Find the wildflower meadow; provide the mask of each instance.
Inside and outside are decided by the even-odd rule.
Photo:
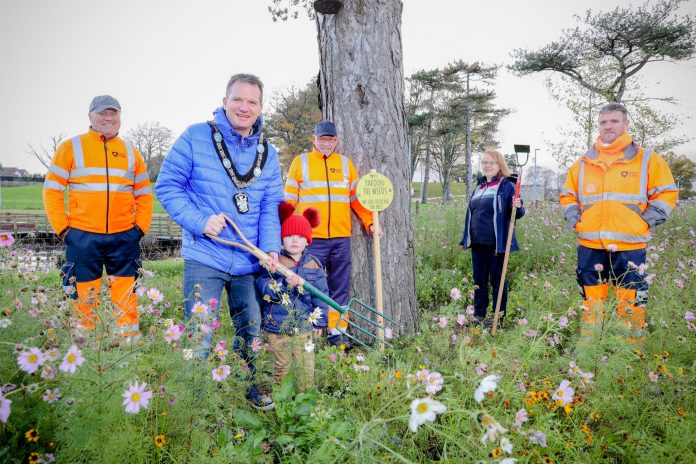
[[[243,396],[248,385],[248,368],[232,349],[233,333],[226,302],[200,302],[188,324],[181,317],[183,263],[179,259],[145,262],[136,290],[140,303],[142,343],[123,346],[116,338],[113,311],[103,293],[97,328],[87,333],[77,327],[57,270],[41,273],[21,264],[31,251],[6,233],[0,246],[0,462],[139,463],[408,462],[571,463],[696,462],[696,252],[696,204],[681,203],[649,244],[647,265],[640,270],[651,282],[644,344],[629,344],[614,313],[616,300],[608,299],[604,318],[589,341],[580,340],[579,325],[582,302],[575,279],[575,243],[554,203],[531,207],[517,225],[521,250],[510,257],[508,315],[495,337],[480,326],[468,324],[473,315],[470,253],[459,247],[465,205],[455,202],[447,205],[427,204],[415,209],[417,286],[421,323],[417,334],[404,334],[395,326],[385,332],[392,346],[383,350],[340,350],[319,339],[303,347],[316,353],[316,388],[299,393],[291,374],[279,386],[271,386],[271,359],[263,338],[254,343],[261,384],[273,392],[276,408],[265,413],[253,410]],[[200,360],[193,351],[201,338],[213,335],[213,348],[207,360]],[[213,323],[212,312],[220,311],[220,324]]]

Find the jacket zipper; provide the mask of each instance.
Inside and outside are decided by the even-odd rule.
[[[325,167],[325,171],[327,188],[328,198],[328,213],[327,228],[327,232],[328,238],[331,238],[330,228],[331,216],[331,194],[328,169],[327,156],[323,156]]]
[[[105,159],[106,173],[106,194],[107,198],[106,207],[106,228],[105,233],[109,234],[109,217],[110,195],[109,172],[108,153],[108,149],[107,140],[102,135],[102,139],[104,146]]]

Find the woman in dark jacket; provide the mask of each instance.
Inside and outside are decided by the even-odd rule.
[[[510,172],[504,157],[497,149],[486,149],[482,157],[481,165],[484,176],[480,178],[477,186],[471,196],[467,210],[462,240],[460,244],[463,249],[472,248],[473,281],[477,287],[474,293],[474,315],[476,323],[483,323],[485,327],[492,327],[492,320],[486,320],[486,313],[489,302],[489,282],[492,288],[493,307],[496,303],[501,278],[512,207],[517,207],[516,220],[525,215],[520,198],[514,199],[516,178],[510,176]],[[504,283],[500,312],[502,320],[506,313],[507,291],[507,282]],[[520,249],[513,230],[511,252]]]

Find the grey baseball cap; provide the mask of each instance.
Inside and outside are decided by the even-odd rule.
[[[113,97],[109,95],[103,95],[94,97],[90,105],[89,112],[96,112],[98,113],[107,109],[112,109],[120,112],[121,108],[120,103]]]

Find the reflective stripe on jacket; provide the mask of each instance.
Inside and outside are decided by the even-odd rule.
[[[351,225],[350,208],[356,213],[367,231],[372,223],[372,213],[364,208],[356,198],[356,188],[360,177],[351,160],[345,156],[335,152],[327,157],[315,149],[311,151],[296,157],[293,161],[289,169],[284,191],[286,200],[297,207],[297,213],[301,214],[307,207],[314,207],[319,211],[321,220],[319,225],[313,229],[313,238],[325,238],[351,237]]]
[[[130,229],[136,224],[144,234],[149,230],[153,208],[153,197],[145,163],[139,153],[129,143],[118,137],[107,140],[99,133],[90,129],[88,133],[77,136],[60,144],[45,179],[43,191],[44,208],[54,231],[59,234],[68,227],[96,233],[117,233]],[[64,193],[68,189],[68,212],[64,209]]]
[[[560,198],[569,227],[575,231],[580,245],[596,249],[608,249],[609,245],[615,245],[618,251],[644,248],[651,237],[651,228],[665,221],[676,204],[678,190],[668,165],[662,157],[634,144],[630,136],[625,133],[609,145],[604,147],[598,138],[596,145],[570,167]],[[603,155],[617,158],[608,165]]]

